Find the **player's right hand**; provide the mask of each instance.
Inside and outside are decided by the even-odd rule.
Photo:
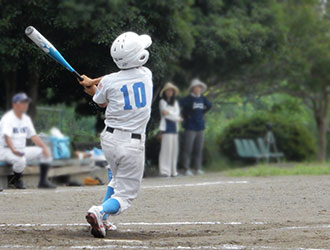
[[[94,96],[97,90],[97,87],[94,85],[90,86],[92,87],[86,87],[84,88],[84,92],[91,96]]]
[[[16,151],[18,150],[13,150],[13,152],[16,156],[23,157],[24,156],[24,152]]]
[[[95,81],[87,76],[86,75],[82,75],[83,81],[79,81],[80,84],[86,88],[86,87],[90,87],[94,85],[95,85]]]

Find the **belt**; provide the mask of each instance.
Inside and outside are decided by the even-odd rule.
[[[131,136],[132,139],[137,139],[141,140],[141,134],[138,134],[132,133]],[[116,128],[108,127],[106,129],[107,132],[113,133],[115,129]]]

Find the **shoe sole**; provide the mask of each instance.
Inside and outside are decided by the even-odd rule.
[[[91,225],[92,229],[91,230],[92,235],[97,238],[104,238],[104,236],[101,231],[101,229],[100,229],[96,218],[94,214],[90,213],[87,213],[86,218],[87,222]]]

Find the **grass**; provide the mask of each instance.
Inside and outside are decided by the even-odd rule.
[[[256,166],[237,169],[233,169],[224,171],[224,175],[233,177],[262,176],[281,176],[304,175],[330,175],[330,163],[287,163],[285,164],[260,164]]]

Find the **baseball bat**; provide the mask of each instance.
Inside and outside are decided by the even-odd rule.
[[[78,80],[82,81],[83,79],[79,73],[73,69],[71,65],[67,62],[57,49],[37,30],[32,26],[28,26],[25,30],[25,34],[44,52],[49,56],[59,63],[73,74]]]

